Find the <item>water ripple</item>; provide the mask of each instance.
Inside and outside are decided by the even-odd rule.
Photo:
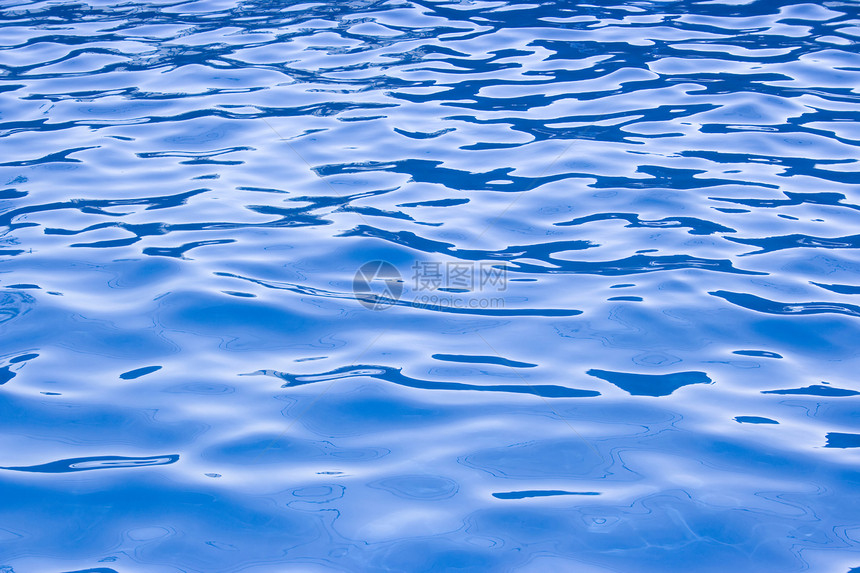
[[[3,0],[0,19],[0,420],[5,442],[0,501],[7,515],[0,536],[0,571],[513,571],[582,570],[607,571],[853,571],[860,567],[856,456],[860,216],[860,12],[855,2],[708,1],[596,3],[417,0],[319,2],[238,0],[71,1]]]

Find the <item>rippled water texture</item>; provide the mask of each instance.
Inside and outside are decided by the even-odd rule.
[[[597,573],[857,571],[860,566],[860,256],[860,19],[857,1],[675,1],[507,3],[502,1],[188,2],[2,2],[0,14],[0,497],[0,568],[4,573],[559,571]],[[452,264],[506,273],[502,282],[419,292],[418,269]],[[371,275],[354,296],[356,270],[374,260],[389,262],[403,282]]]

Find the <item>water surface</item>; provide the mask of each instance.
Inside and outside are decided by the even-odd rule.
[[[724,1],[548,2],[446,1],[242,2],[217,0],[149,2],[2,1],[0,15],[0,458],[0,570],[14,572],[518,571],[639,572],[855,572],[860,565],[860,383],[860,194],[860,6],[852,2]],[[386,261],[399,277],[355,274],[371,261]]]

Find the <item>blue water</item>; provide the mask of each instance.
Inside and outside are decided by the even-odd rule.
[[[860,8],[855,0],[806,2],[725,0],[552,2],[356,0],[324,3],[217,0],[150,2],[1,0],[0,24],[0,572],[274,572],[857,572],[860,564]]]

